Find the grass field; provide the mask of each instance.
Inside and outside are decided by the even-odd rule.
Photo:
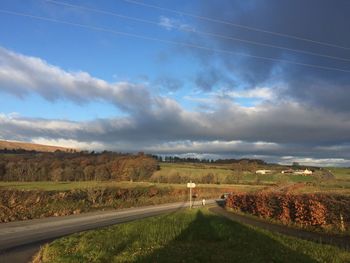
[[[299,193],[313,193],[317,192],[332,193],[343,193],[350,194],[350,168],[330,168],[330,170],[336,177],[331,180],[322,180],[313,176],[291,175],[278,173],[263,175],[257,175],[251,172],[246,171],[237,176],[237,172],[232,170],[229,164],[202,164],[180,163],[161,163],[161,169],[155,173],[151,178],[151,182],[131,182],[127,181],[123,182],[109,181],[88,181],[66,182],[49,182],[45,181],[37,182],[0,182],[0,189],[32,190],[53,191],[63,191],[77,189],[113,187],[124,188],[147,187],[153,186],[160,187],[172,187],[178,189],[185,189],[187,180],[191,180],[197,183],[198,187],[213,188],[234,188],[235,191],[250,192],[259,190],[265,187],[270,186],[296,183],[300,182],[305,183],[305,187],[297,189]],[[175,174],[186,179],[181,183],[174,183],[162,182],[160,178],[165,181]],[[200,184],[201,178],[209,174],[213,174],[215,183],[207,184]]]
[[[123,182],[99,181],[88,181],[66,182],[38,181],[40,182],[0,182],[0,189],[5,189],[28,190],[32,190],[55,191],[61,191],[77,189],[96,188],[110,187],[127,188],[143,187],[147,187],[155,185],[154,183],[144,182],[131,182],[127,181]],[[176,185],[180,187],[182,186]]]
[[[299,190],[300,193],[317,193],[346,194],[346,195],[350,194],[350,168],[329,168],[329,169],[332,173],[334,175],[334,179],[328,180],[321,180],[307,185]]]
[[[350,182],[350,168],[330,168],[329,170],[335,175],[336,179],[345,180],[349,180]]]
[[[305,186],[297,189],[297,193],[317,193],[315,192],[350,194],[350,169],[346,168],[332,168],[331,171],[335,174],[335,179],[329,180],[320,180],[312,176],[274,174],[258,175],[249,172],[245,172],[240,177],[239,183],[236,182],[235,172],[228,168],[228,165],[192,164],[177,164],[161,163],[161,170],[156,172],[152,178],[153,180],[158,177],[167,178],[176,172],[181,177],[191,178],[192,181],[197,183],[197,187],[212,188],[232,188],[236,191],[241,192],[253,192],[270,186],[296,183],[300,182],[305,183]],[[43,181],[39,182],[0,182],[0,189],[32,190],[53,191],[63,191],[76,189],[97,188],[112,187],[123,188],[148,187],[152,186],[161,187],[172,187],[176,189],[186,189],[186,183],[169,183],[147,182],[132,182],[126,181],[122,182],[110,181],[88,181],[66,182],[54,182]],[[200,178],[208,174],[212,173],[220,180],[224,181],[230,175],[233,179],[231,183],[200,184]]]
[[[93,231],[89,231],[65,237],[44,246],[34,260],[35,263],[54,262],[66,263],[81,262],[219,262],[340,262],[350,262],[350,252],[331,246],[318,244],[294,238],[272,233],[264,230],[248,227],[211,213],[206,209],[199,210],[193,209],[166,215],[150,218]]]
[[[186,184],[174,184],[162,183],[140,182],[134,182],[124,181],[120,182],[106,181],[90,181],[68,182],[57,182],[41,181],[39,182],[0,182],[0,189],[31,190],[54,191],[64,191],[77,189],[98,188],[119,188],[128,189],[138,187],[144,188],[153,186],[162,188],[163,187],[171,187],[177,189],[186,189]],[[237,191],[249,192],[253,192],[261,189],[265,186],[260,185],[230,184],[197,184],[197,188],[231,188]]]
[[[63,151],[67,151],[74,150],[74,149],[63,147],[55,146],[51,146],[39,144],[23,142],[9,141],[0,140],[0,149],[4,149],[13,150],[18,149],[30,151],[54,152],[57,150]]]
[[[234,170],[227,164],[198,164],[184,163],[186,164],[178,163],[161,163],[160,165],[161,169],[152,176],[153,181],[161,180],[176,175],[181,177],[188,178],[196,182],[200,182],[202,178],[210,174],[214,176],[214,182],[223,183],[233,183],[260,184],[271,185],[277,183],[300,182],[313,182],[318,180],[315,177],[309,176],[282,174],[277,172],[272,174],[260,175],[248,171],[238,172]]]
[[[197,182],[201,181],[202,177],[207,176],[205,175],[211,174],[215,177],[215,181],[218,181],[222,183],[225,182],[225,177],[234,175],[232,171],[225,165],[219,166],[221,165],[199,164],[192,164],[188,163],[184,164],[175,163],[177,164],[167,163],[161,163],[160,165],[161,169],[155,173],[152,177],[152,179],[157,180],[160,178],[167,178],[172,176],[176,174],[181,177],[185,177],[192,180],[192,181]]]
[[[332,180],[328,181],[320,182],[316,184],[305,185],[304,187],[297,189],[296,193],[316,193],[335,194],[339,194],[350,195],[350,180],[348,181],[340,181],[336,179],[337,180]]]

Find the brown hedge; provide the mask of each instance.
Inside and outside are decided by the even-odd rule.
[[[345,226],[349,226],[350,218],[350,196],[322,194],[305,194],[299,195],[272,193],[244,194],[237,193],[230,195],[227,199],[226,206],[234,209],[260,217],[278,220],[286,224],[293,222],[303,226],[312,226],[323,227],[330,225],[341,228],[340,217],[342,214]]]

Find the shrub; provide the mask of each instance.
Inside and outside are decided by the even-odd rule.
[[[340,214],[343,215],[343,220],[346,226],[348,226],[350,221],[350,197],[342,195],[310,194],[298,195],[270,193],[262,193],[264,192],[256,194],[244,194],[236,193],[229,196],[226,203],[227,207],[235,209],[261,217],[276,219],[286,224],[293,222],[303,226],[325,227],[329,225],[340,228]]]

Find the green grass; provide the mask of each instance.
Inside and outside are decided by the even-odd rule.
[[[155,181],[156,179],[161,177],[166,178],[170,175],[177,174],[181,177],[186,177],[191,179],[196,182],[201,181],[201,178],[209,174],[213,174],[215,177],[215,181],[219,181],[221,183],[227,182],[227,178],[230,177],[232,182],[237,182],[245,184],[260,184],[271,185],[276,183],[285,182],[312,182],[316,181],[316,178],[312,176],[294,175],[283,174],[279,173],[275,173],[263,175],[258,175],[252,172],[247,171],[241,172],[233,171],[230,167],[230,165],[225,164],[221,165],[217,164],[194,164],[188,163],[184,164],[180,163],[160,163],[161,170],[156,172],[152,177]],[[238,173],[240,175],[238,178]]]
[[[239,178],[239,184],[235,184],[237,173],[230,169],[230,165],[224,164],[217,164],[165,163],[161,163],[161,170],[156,172],[152,177],[156,183],[156,178],[161,176],[165,178],[177,172],[182,177],[189,177],[201,187],[228,188],[234,187],[239,191],[255,191],[263,188],[262,184],[269,185],[288,183],[307,182],[315,183],[316,186],[306,188],[305,191],[316,192],[348,191],[350,193],[350,168],[329,168],[335,176],[335,180],[331,180],[320,182],[314,177],[310,176],[294,175],[285,175],[278,173],[263,175],[259,175],[249,172],[244,172]],[[61,191],[86,188],[107,187],[129,188],[138,187],[147,187],[151,186],[164,187],[185,188],[185,184],[152,183],[150,182],[125,182],[103,181],[58,182],[50,182],[45,181],[41,182],[0,182],[0,189],[35,190],[51,191],[54,190]],[[209,173],[213,174],[221,184],[198,184],[201,178]],[[225,184],[226,177],[233,177],[232,184]]]
[[[334,194],[332,193],[341,194],[346,194],[346,195],[350,194],[350,168],[324,168],[330,170],[334,176],[334,179],[326,180],[320,180],[308,185],[302,189],[300,189],[300,192],[305,193],[325,193]]]
[[[43,247],[33,262],[71,263],[76,262],[203,262],[326,262],[350,262],[350,252],[332,246],[319,244],[277,234],[243,225],[213,214],[205,209],[199,210],[193,209],[141,220],[92,231],[76,234],[59,239]]]
[[[177,189],[186,189],[186,184],[172,184],[162,183],[140,182],[134,182],[124,181],[120,182],[108,181],[91,181],[69,182],[60,182],[41,181],[37,182],[0,182],[0,189],[30,190],[53,191],[64,191],[76,189],[97,188],[112,187],[130,189],[130,188],[141,187],[140,188],[153,186],[162,188],[163,187],[171,187]],[[238,191],[249,192],[253,192],[264,187],[259,185],[229,184],[197,184],[197,188],[227,188],[234,189]]]
[[[315,178],[311,176],[296,175],[288,174],[275,173],[262,175],[259,174],[259,175],[251,173],[252,174],[247,174],[243,176],[242,177],[242,181],[245,182],[256,182],[258,177],[260,182],[268,183],[293,182],[311,182],[315,181]]]
[[[216,176],[219,181],[223,182],[226,176],[234,174],[233,172],[226,167],[214,166],[203,164],[179,164],[161,163],[161,170],[156,172],[153,177],[161,176],[166,177],[172,174],[177,173],[182,177],[188,177],[197,182],[204,176],[210,173]]]
[[[349,180],[350,182],[350,168],[329,168],[329,169],[334,175],[336,179],[338,179]]]
[[[67,182],[63,182],[41,181],[36,182],[0,182],[0,189],[7,189],[28,190],[32,190],[55,191],[63,191],[76,189],[80,189],[101,187],[111,187],[126,188],[143,187],[147,187],[155,185],[155,184],[147,182],[131,182],[127,181],[123,182],[103,181],[89,181]]]

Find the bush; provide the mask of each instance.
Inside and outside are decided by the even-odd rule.
[[[276,219],[286,224],[293,222],[303,226],[325,227],[328,225],[339,227],[340,223],[340,214],[343,215],[345,225],[349,227],[350,219],[350,197],[342,195],[311,194],[297,195],[270,193],[246,194],[240,194],[239,193],[230,195],[227,199],[226,206],[238,210],[255,215],[260,217]]]

